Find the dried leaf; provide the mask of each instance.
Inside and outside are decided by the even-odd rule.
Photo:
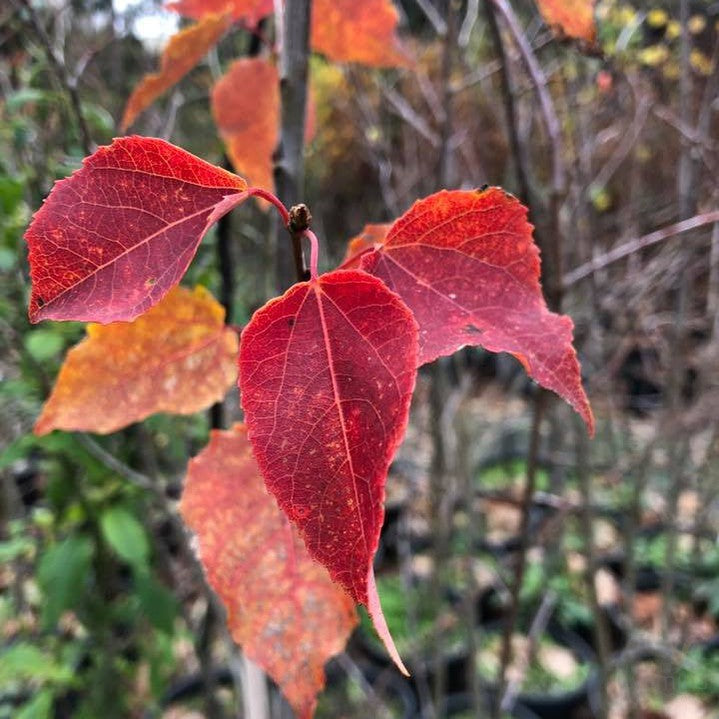
[[[392,226],[381,248],[364,254],[361,261],[362,269],[380,278],[402,298],[415,315],[420,328],[420,365],[453,352],[465,345],[479,345],[493,352],[508,352],[514,355],[538,383],[558,393],[582,416],[590,432],[594,430],[594,419],[581,383],[580,367],[572,343],[573,323],[569,317],[552,313],[547,308],[541,292],[539,252],[532,238],[532,227],[527,220],[527,210],[519,201],[499,188],[490,188],[484,191],[442,191],[419,201]]]
[[[382,224],[366,224],[360,234],[349,240],[347,250],[342,265],[342,269],[355,269],[360,267],[360,255],[365,252],[374,248],[376,244],[381,244],[384,240],[391,226],[390,222]]]
[[[213,87],[211,98],[213,115],[234,168],[245,177],[252,186],[272,190],[274,165],[273,155],[277,147],[280,109],[279,78],[275,65],[263,58],[243,58],[233,63],[228,71]],[[313,94],[310,89],[307,100],[307,114],[305,143],[311,140],[315,130],[315,111]]]
[[[312,11],[311,42],[312,49],[325,55],[328,59],[338,62],[353,62],[370,66],[387,67],[407,65],[408,61],[400,47],[396,32],[399,16],[391,0],[315,0]]]
[[[35,426],[35,433],[41,435],[56,429],[110,433],[157,412],[190,414],[205,408],[224,397],[236,379],[237,333],[224,325],[224,309],[203,287],[188,290],[177,286],[158,305],[131,323],[120,322],[107,325],[90,324],[87,329],[87,337],[69,351],[52,392]]]
[[[153,103],[155,99],[174,85],[196,65],[219,40],[233,21],[229,13],[206,15],[196,24],[184,29],[171,37],[162,54],[159,72],[146,75],[135,89],[127,102],[121,125],[123,132],[134,122],[138,115]]]
[[[110,146],[102,147],[84,161],[83,167],[68,178],[57,183],[42,207],[35,215],[25,236],[29,246],[30,274],[33,282],[29,313],[32,323],[45,319],[92,321],[104,323],[132,320],[157,303],[182,277],[205,233],[214,222],[246,198],[244,180],[162,140],[133,136],[115,140]]]
[[[243,21],[247,27],[254,27],[264,17],[271,14],[274,8],[274,0],[173,0],[166,5],[167,9],[174,11],[186,17],[197,19],[201,19],[209,13],[222,13],[229,12],[234,20]]]
[[[596,41],[596,28],[594,18],[594,0],[537,0],[540,11],[546,23],[562,35],[572,38],[582,40],[593,46]]]
[[[190,464],[180,507],[184,519],[198,537],[199,554],[211,585],[221,598],[227,610],[230,632],[249,657],[260,665],[277,683],[298,715],[304,719],[312,716],[318,695],[325,683],[323,667],[328,659],[343,650],[349,635],[357,622],[352,601],[339,586],[333,583],[325,569],[311,559],[296,529],[292,527],[265,489],[243,426],[235,425],[230,431],[213,431],[209,445]]]
[[[409,310],[380,280],[358,271],[336,271],[297,285],[256,313],[242,333],[240,353],[240,388],[249,436],[268,488],[282,509],[299,528],[311,556],[328,568],[333,579],[342,584],[356,601],[366,605],[380,635],[397,664],[403,668],[385,623],[377,594],[372,566],[384,514],[384,488],[389,464],[405,430],[416,373],[417,326]]]
[[[226,144],[227,152],[235,169],[247,179],[250,185],[273,190],[273,165],[272,156],[277,146],[279,115],[279,97],[278,74],[274,65],[262,58],[244,58],[232,63],[228,71],[213,87],[211,98],[213,115],[219,131]]]

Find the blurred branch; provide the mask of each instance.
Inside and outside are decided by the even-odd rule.
[[[634,148],[637,141],[646,122],[652,102],[647,96],[643,95],[637,101],[634,117],[627,130],[622,133],[622,138],[615,150],[599,170],[587,189],[591,193],[605,187]]]
[[[30,0],[12,0],[16,7],[25,9],[55,77],[62,90],[68,98],[72,112],[74,118],[80,133],[83,149],[86,155],[91,155],[93,147],[93,142],[82,110],[81,103],[77,89],[77,78],[71,75],[64,64],[58,59],[52,46],[52,42],[33,7]]]
[[[394,88],[383,87],[382,92],[383,96],[402,119],[415,130],[435,148],[440,147],[440,139],[437,134],[429,127],[427,123]]]
[[[465,15],[460,28],[457,41],[459,47],[466,48],[469,42],[472,31],[478,18],[479,6],[479,0],[468,0]]]
[[[416,3],[430,23],[433,27],[438,36],[443,37],[447,34],[447,25],[430,0],[416,0]]]
[[[490,0],[502,16],[516,44],[531,79],[539,100],[540,111],[550,142],[552,153],[552,176],[553,192],[563,194],[565,187],[565,173],[561,150],[561,126],[553,102],[549,93],[546,78],[510,4],[505,0]]]
[[[558,600],[557,593],[550,589],[544,596],[530,627],[528,634],[528,650],[517,673],[508,684],[500,705],[503,712],[512,712],[521,687],[533,658],[536,653],[538,643],[547,626]]]
[[[564,275],[563,280],[563,288],[566,289],[580,280],[613,263],[643,249],[678,235],[706,225],[719,222],[719,209],[711,212],[700,214],[686,220],[678,222],[622,244],[608,252],[595,258]]]
[[[274,178],[277,196],[288,208],[301,202],[304,182],[304,141],[306,118],[309,47],[309,33],[311,13],[311,0],[288,0],[284,3],[277,0],[275,4],[275,22],[280,58],[280,126],[279,141],[274,156]],[[276,281],[279,290],[283,291],[296,280],[307,279],[300,276],[297,260],[302,258],[301,241],[299,235],[291,236],[291,252],[287,251],[287,229],[280,223],[277,229],[277,250],[275,259]]]
[[[518,118],[513,84],[509,66],[509,58],[496,17],[495,6],[492,0],[485,0],[485,5],[488,23],[498,58],[502,91],[502,97],[504,104],[510,144],[514,161],[520,198],[525,202],[530,203],[529,161],[528,154],[522,143],[518,130]]]
[[[108,468],[136,486],[151,493],[156,496],[160,496],[166,498],[162,490],[157,483],[152,480],[152,478],[133,469],[117,458],[111,453],[103,448],[94,438],[87,434],[77,432],[75,435],[79,443],[93,456]]]
[[[521,589],[523,584],[527,561],[527,554],[530,544],[530,525],[532,502],[534,497],[539,461],[540,431],[548,394],[548,390],[540,389],[535,397],[525,482],[522,498],[520,525],[518,533],[519,545],[510,592],[510,601],[503,628],[498,683],[497,699],[492,716],[498,719],[501,715],[503,707],[502,703],[508,686],[506,673],[512,658],[512,637],[518,620]]]

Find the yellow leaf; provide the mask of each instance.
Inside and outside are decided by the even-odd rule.
[[[132,322],[117,322],[105,325],[88,324],[86,338],[69,351],[52,392],[35,426],[35,434],[42,435],[55,429],[109,433],[157,412],[192,414],[221,399],[236,381],[237,333],[224,324],[224,309],[204,288],[198,287],[193,291],[177,286],[158,304]]]
[[[216,44],[233,21],[229,13],[224,14],[208,14],[197,23],[183,30],[172,37],[163,52],[159,72],[146,75],[135,89],[127,103],[121,124],[121,128],[123,132],[133,123],[137,116],[153,103],[155,99],[174,85],[195,66],[208,51],[212,47]]]

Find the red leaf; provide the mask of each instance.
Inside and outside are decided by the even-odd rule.
[[[388,287],[398,293],[415,315],[420,327],[420,365],[451,353],[466,345],[479,345],[491,351],[512,353],[538,383],[558,393],[580,414],[593,435],[594,422],[590,406],[581,384],[580,368],[572,342],[573,323],[569,317],[552,313],[547,308],[541,292],[539,251],[532,239],[532,227],[527,220],[527,210],[519,201],[498,187],[482,191],[442,191],[419,201],[393,225],[381,248],[362,255],[361,268],[382,279]]]
[[[118,139],[85,159],[83,167],[68,178],[57,183],[26,232],[33,285],[28,315],[33,323],[43,319],[94,321],[102,323],[132,320],[155,304],[181,279],[207,229],[246,197],[244,180],[162,140],[135,136]]]
[[[382,243],[391,227],[391,223],[383,223],[381,224],[366,224],[360,234],[349,240],[348,245],[344,259],[342,263],[342,269],[355,269],[360,267],[361,255],[375,246]]]
[[[389,464],[405,430],[416,373],[417,328],[413,317],[398,297],[377,279],[358,271],[335,271],[312,281],[298,284],[257,312],[242,333],[240,347],[240,386],[249,435],[266,483],[283,510],[299,528],[311,555],[328,568],[333,579],[343,585],[356,601],[367,605],[378,632],[396,662],[404,670],[379,607],[372,566],[383,518],[384,487]]]
[[[123,132],[131,125],[139,114],[152,104],[154,100],[175,84],[194,67],[202,58],[220,39],[231,23],[231,16],[227,13],[221,15],[209,14],[196,24],[186,28],[171,37],[162,54],[160,72],[146,75],[135,89],[127,102],[120,127]]]
[[[227,610],[230,632],[249,657],[260,665],[277,683],[297,714],[304,719],[312,716],[318,695],[325,683],[323,667],[328,659],[343,650],[349,635],[357,622],[352,601],[330,578],[325,569],[311,559],[301,539],[265,489],[243,426],[237,425],[228,431],[213,431],[209,445],[190,463],[180,507],[184,519],[198,537],[199,553],[210,584],[222,600]]]
[[[396,33],[396,27],[398,23],[398,12],[390,0],[315,0],[312,10],[311,43],[313,51],[322,53],[328,58],[336,62],[353,62],[376,67],[400,66],[408,64],[407,58],[402,52]]]
[[[132,322],[121,322],[104,325],[88,324],[86,338],[68,352],[51,395],[47,401],[35,426],[35,434],[42,435],[55,429],[109,433],[158,412],[189,414],[196,412],[223,398],[236,380],[237,333],[224,324],[225,310],[202,286],[192,290],[177,286],[156,306]]]
[[[208,13],[219,13],[230,12],[234,20],[242,20],[250,27],[254,27],[262,18],[272,13],[274,5],[273,0],[173,0],[167,4],[167,8],[187,17],[195,19],[200,19]]]

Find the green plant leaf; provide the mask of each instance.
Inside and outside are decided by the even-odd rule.
[[[77,600],[82,594],[82,588],[89,571],[94,548],[90,539],[82,535],[75,535],[48,549],[41,558],[38,569],[38,581],[44,595],[45,600],[42,611],[42,626],[47,629],[55,625],[63,611],[76,605]]]
[[[21,707],[15,716],[15,719],[50,719],[52,715],[53,693],[50,689],[46,689],[39,692]]]
[[[172,634],[174,622],[177,612],[177,605],[174,597],[165,587],[160,584],[147,572],[137,572],[135,579],[137,588],[137,594],[142,612],[153,626],[168,635]]]
[[[65,667],[58,664],[38,647],[27,643],[19,643],[0,653],[0,685],[5,685],[11,682],[33,681],[37,683],[44,682],[52,682],[62,684],[71,682],[73,675],[69,667]]]
[[[62,349],[64,344],[63,337],[59,334],[51,329],[40,329],[30,332],[25,338],[25,347],[35,360],[42,361],[50,359],[58,354]]]
[[[100,522],[103,537],[116,553],[121,558],[133,566],[142,567],[146,566],[149,553],[149,544],[145,530],[135,517],[123,507],[113,507],[103,512]]]

